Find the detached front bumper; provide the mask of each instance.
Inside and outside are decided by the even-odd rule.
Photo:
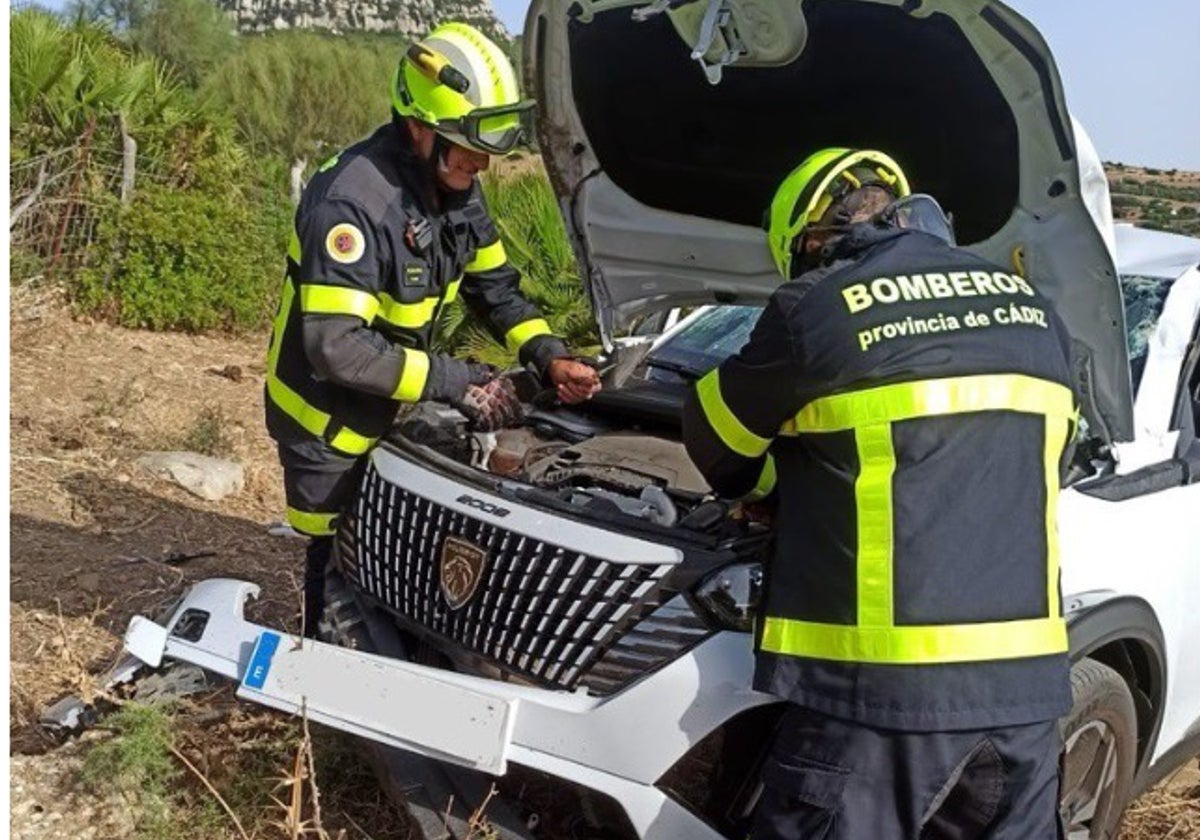
[[[151,666],[157,666],[164,657],[193,663],[238,682],[237,696],[293,714],[304,710],[310,719],[374,741],[498,775],[505,772],[518,699],[480,691],[439,678],[444,672],[280,633],[244,620],[243,607],[247,597],[258,597],[259,587],[242,581],[215,579],[199,583],[187,594],[165,627],[140,616],[133,618],[125,638],[126,649]]]
[[[237,696],[294,714],[303,709],[310,719],[393,748],[494,775],[504,775],[510,761],[592,788],[620,802],[640,837],[714,839],[722,836],[655,786],[655,781],[694,745],[736,713],[772,700],[749,690],[752,663],[746,636],[729,633],[717,634],[685,656],[622,693],[607,698],[530,688],[428,667],[287,635],[245,620],[243,604],[260,593],[257,585],[233,579],[209,579],[193,586],[163,625],[140,616],[133,618],[126,635],[125,649],[155,668],[166,658],[194,664],[238,682]]]

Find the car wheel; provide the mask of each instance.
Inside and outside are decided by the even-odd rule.
[[[1073,666],[1071,672],[1073,708],[1062,724],[1064,747],[1060,808],[1066,829],[1066,840],[1112,840],[1116,837],[1131,787],[1136,756],[1137,736],[1135,708],[1129,689],[1121,675],[1111,668],[1093,659],[1083,659]]]

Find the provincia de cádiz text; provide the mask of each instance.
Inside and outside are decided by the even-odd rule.
[[[1030,325],[1048,328],[1045,311],[1038,307],[1010,304],[995,307],[989,311],[969,311],[963,315],[939,313],[929,317],[918,317],[908,316],[901,320],[893,321],[858,331],[857,336],[861,350],[865,351],[881,341],[910,336],[995,326]]]
[[[878,305],[887,306],[895,303],[975,297],[1016,296],[1036,297],[1033,288],[1019,275],[996,271],[971,271],[933,272],[877,278],[871,281],[851,284],[840,290],[850,314],[857,315]],[[857,336],[861,350],[865,351],[882,341],[911,336],[999,326],[1026,325],[1048,328],[1047,315],[1041,307],[1008,301],[952,314],[941,312],[932,315],[909,315],[859,330]]]

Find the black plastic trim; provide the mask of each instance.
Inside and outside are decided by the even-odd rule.
[[[1172,459],[1144,467],[1129,474],[1108,476],[1088,483],[1074,485],[1077,491],[1106,501],[1117,502],[1183,486],[1188,483],[1189,472],[1187,463],[1181,459]]]
[[[1145,768],[1134,780],[1131,790],[1131,798],[1138,796],[1157,784],[1185,763],[1200,754],[1200,728],[1195,728],[1186,735],[1184,739],[1164,753],[1157,761]]]
[[[1038,77],[1047,111],[1062,160],[1067,161],[1074,159],[1075,153],[1070,139],[1066,131],[1063,118],[1057,107],[1051,75],[1050,68],[1034,46],[1019,33],[989,5],[981,13],[981,17],[1020,52],[1033,68]]]

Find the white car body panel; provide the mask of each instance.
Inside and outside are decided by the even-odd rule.
[[[1119,474],[1126,474],[1170,458],[1176,449],[1180,431],[1170,428],[1181,368],[1191,336],[1190,325],[1195,323],[1196,314],[1200,309],[1200,271],[1193,269],[1176,281],[1169,292],[1163,316],[1150,341],[1149,351],[1142,381],[1135,400],[1134,415],[1137,437],[1132,441],[1116,445]]]
[[[1167,670],[1165,712],[1152,760],[1156,760],[1200,722],[1200,614],[1195,607],[1195,593],[1200,592],[1200,527],[1196,526],[1200,505],[1200,483],[1116,502],[1089,496],[1077,490],[1069,490],[1060,496],[1059,521],[1063,592],[1068,596],[1101,590],[1141,598],[1151,606],[1163,631]]]
[[[295,714],[305,700],[310,718],[378,742],[499,774],[520,749],[551,756],[649,786],[701,738],[737,712],[775,700],[749,688],[753,666],[749,635],[729,632],[717,634],[655,675],[608,699],[532,688],[396,660],[287,635],[241,618],[242,605],[258,589],[249,582],[220,578],[202,581],[192,588],[164,626],[139,616],[132,621],[125,640],[125,649],[150,665],[164,657],[201,665],[239,683],[238,696]],[[180,617],[190,609],[210,615],[203,637],[194,643],[171,635]],[[271,655],[255,657],[264,637],[281,637]],[[634,736],[639,748],[629,747]]]

